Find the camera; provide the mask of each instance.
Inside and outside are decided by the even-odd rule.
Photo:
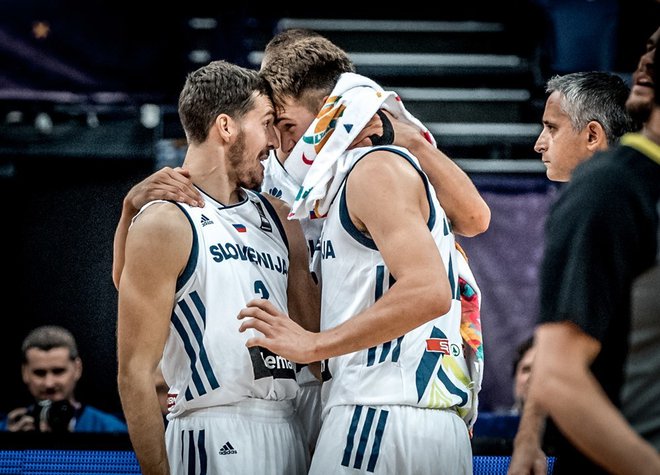
[[[40,422],[45,421],[50,428],[52,432],[69,432],[69,424],[75,413],[75,408],[66,400],[55,401],[47,400],[43,400],[32,406],[28,414],[34,418],[35,422],[35,431],[41,431]]]

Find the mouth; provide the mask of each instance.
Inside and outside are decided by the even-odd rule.
[[[637,86],[647,87],[652,88],[654,87],[654,83],[653,79],[649,76],[645,74],[640,74],[636,79],[635,77],[634,85]]]

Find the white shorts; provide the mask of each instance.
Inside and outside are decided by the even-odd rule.
[[[174,418],[168,422],[165,436],[171,475],[217,475],[232,474],[307,475],[310,458],[300,424],[295,414],[292,401],[268,401],[254,398],[231,406],[220,406],[195,411],[183,416]]]
[[[310,373],[312,379],[306,381],[299,384],[300,388],[295,401],[296,413],[299,419],[305,435],[310,454],[313,454],[316,444],[321,425],[321,382]],[[307,370],[304,367],[301,372]]]
[[[394,474],[473,475],[471,442],[465,422],[454,412],[447,410],[421,409],[409,406],[334,406],[324,419],[309,473],[313,475],[370,473],[389,475]]]

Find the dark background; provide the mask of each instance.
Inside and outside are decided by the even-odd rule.
[[[6,0],[0,3],[0,200],[2,204],[3,330],[0,357],[4,370],[4,387],[0,394],[0,414],[26,402],[28,395],[20,379],[20,345],[25,335],[38,324],[57,323],[70,328],[78,340],[85,371],[78,392],[79,399],[113,412],[121,412],[116,385],[115,325],[117,299],[111,276],[113,234],[127,190],[156,168],[156,144],[164,130],[146,128],[140,124],[140,105],[148,101],[173,108],[186,72],[193,68],[189,53],[200,47],[207,48],[213,56],[246,65],[246,53],[263,46],[274,32],[275,21],[281,16],[337,18],[337,11],[354,18],[389,18],[385,9],[367,13],[333,7],[333,11],[262,8],[197,5],[195,1],[169,8],[144,6],[146,12],[137,14],[135,2]],[[531,333],[536,310],[536,268],[542,247],[542,228],[545,211],[556,190],[540,177],[474,176],[475,181],[493,209],[493,221],[489,233],[464,243],[477,277],[483,285],[485,310],[507,316],[505,322],[484,321],[484,335],[502,334],[512,347]],[[645,41],[657,24],[655,1],[621,2],[612,68],[627,74],[633,71]],[[451,6],[442,1],[440,19],[496,17],[510,22],[523,12],[519,42],[545,42],[543,17],[527,2],[476,2]],[[485,411],[510,402],[510,350],[487,362],[487,371],[501,373],[503,382],[481,393]],[[210,14],[220,25],[212,33],[190,30],[189,19]],[[54,122],[49,133],[34,128],[34,118],[45,110]],[[35,21],[47,21],[51,28],[47,39],[34,38],[33,27]],[[417,10],[398,14],[396,18],[430,19],[428,12]],[[90,118],[84,111],[91,105],[101,124],[93,128],[85,125]],[[20,109],[23,117],[10,124],[7,114]],[[548,45],[541,60],[549,63],[552,52]]]

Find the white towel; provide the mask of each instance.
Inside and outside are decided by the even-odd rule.
[[[285,169],[301,186],[292,207],[290,219],[308,217],[312,211],[319,217],[326,216],[331,201],[352,164],[351,155],[344,153],[360,132],[380,108],[386,110],[398,119],[407,121],[419,129],[429,142],[436,146],[435,139],[425,126],[406,110],[399,96],[393,91],[386,91],[376,83],[368,78],[354,73],[343,73],[314,121],[294,148],[285,162]]]

